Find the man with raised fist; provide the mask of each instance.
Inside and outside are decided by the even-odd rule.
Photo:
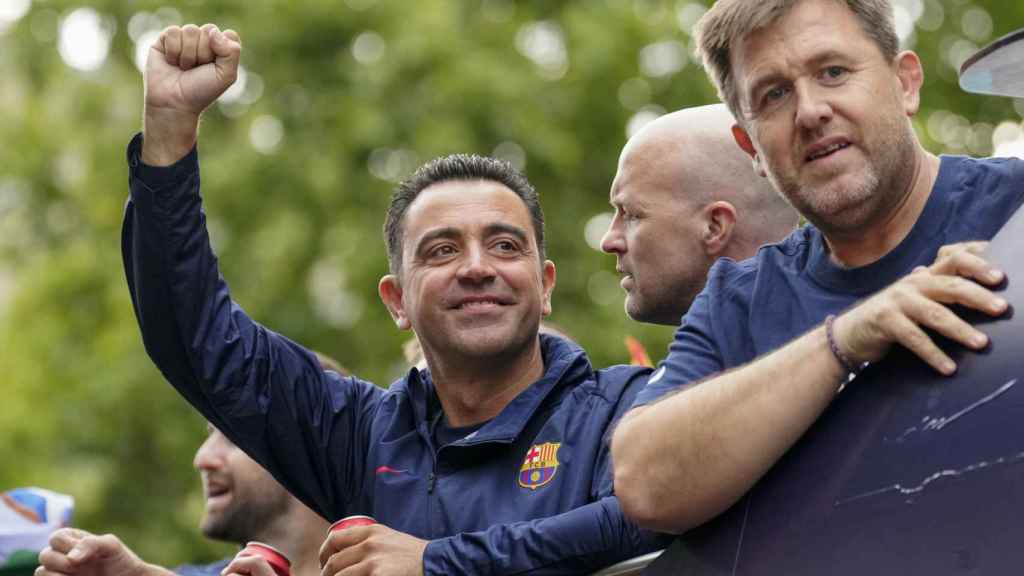
[[[582,350],[558,336],[537,335],[541,318],[550,313],[556,266],[544,254],[543,217],[537,194],[527,180],[505,162],[479,156],[453,155],[428,162],[394,192],[384,228],[391,270],[379,283],[379,295],[399,328],[415,330],[428,368],[412,370],[386,391],[368,382],[320,370],[311,352],[251,320],[231,298],[210,245],[201,208],[196,140],[199,115],[235,80],[241,47],[238,34],[208,25],[167,29],[151,49],[145,75],[145,131],[129,145],[131,199],[126,209],[122,246],[128,282],[147,351],[168,379],[209,421],[266,468],[299,499],[330,520],[354,514],[372,515],[379,523],[333,532],[320,551],[325,573],[458,574],[583,573],[662,547],[664,540],[627,522],[612,491],[606,434],[646,381],[649,369],[623,366],[594,371]]]

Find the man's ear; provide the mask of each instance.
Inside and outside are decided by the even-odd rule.
[[[924,78],[923,68],[919,57],[913,51],[905,51],[896,56],[896,72],[900,82],[904,107],[907,116],[914,116],[920,108],[920,91]]]
[[[390,274],[381,278],[378,285],[378,292],[380,297],[400,330],[407,330],[411,329],[411,324],[405,313],[402,298],[402,289],[398,277],[394,275]]]
[[[551,314],[552,310],[551,298],[556,282],[556,271],[555,264],[549,260],[545,260],[542,266],[542,286],[543,290],[542,309],[542,315],[546,317]]]
[[[726,250],[734,233],[737,215],[735,207],[731,203],[724,201],[715,201],[706,205],[702,211],[704,226],[704,233],[701,240],[706,253],[711,256],[719,256]]]
[[[761,159],[754,146],[751,139],[745,129],[738,124],[732,125],[732,133],[736,142],[742,150],[752,157],[753,170],[762,177],[766,177],[767,174],[762,165]]]

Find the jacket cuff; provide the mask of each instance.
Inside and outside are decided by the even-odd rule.
[[[141,155],[143,136],[141,132],[133,137],[127,148],[127,161],[129,165],[130,178],[139,182],[152,191],[158,191],[180,182],[199,171],[197,147],[193,146],[187,154],[172,165],[164,167],[151,166],[142,162]]]

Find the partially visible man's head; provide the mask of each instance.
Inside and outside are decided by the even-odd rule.
[[[506,187],[520,197],[530,213],[533,230],[541,261],[545,258],[544,219],[537,193],[525,176],[505,161],[489,157],[464,154],[454,154],[435,159],[418,168],[412,176],[401,183],[392,195],[384,227],[384,233],[391,273],[400,277],[403,263],[404,220],[407,210],[423,190],[433,185],[450,181],[474,181],[479,180],[496,182]]]
[[[620,156],[618,170],[610,192],[610,201],[615,209],[613,220],[602,241],[602,249],[617,256],[617,269],[623,276],[622,285],[626,293],[625,312],[635,320],[676,326],[706,282],[707,271],[718,257],[744,259],[752,256],[760,245],[782,239],[796,226],[799,217],[788,203],[772,189],[769,183],[754,172],[750,160],[736,144],[730,131],[734,121],[724,105],[712,105],[681,110],[661,117],[644,127],[628,141]]]
[[[194,466],[200,472],[206,501],[205,512],[200,524],[201,531],[207,538],[243,544],[251,540],[260,540],[259,535],[265,533],[268,526],[276,522],[294,506],[301,506],[269,473],[213,426],[209,425],[207,438],[198,449],[194,458]]]
[[[727,104],[735,117],[743,122],[744,115],[735,85],[732,49],[740,45],[741,41],[750,34],[768,27],[784,16],[797,4],[804,0],[717,0],[697,25],[695,32],[698,53],[723,102]],[[899,50],[899,39],[895,29],[893,9],[890,0],[829,0],[847,7],[856,17],[865,34],[872,40],[887,60],[894,60]]]

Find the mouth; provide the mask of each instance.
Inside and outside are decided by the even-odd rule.
[[[207,505],[210,505],[222,502],[226,500],[230,497],[231,491],[227,485],[219,483],[211,483],[206,484],[205,494]]]
[[[515,303],[509,299],[491,296],[482,296],[480,297],[473,297],[457,300],[451,309],[456,310],[465,310],[469,311],[480,310],[486,310],[513,305]]]
[[[809,163],[828,157],[838,152],[847,148],[851,145],[848,141],[843,140],[841,141],[835,141],[828,143],[824,143],[810,147],[811,148],[805,157],[805,161]]]
[[[623,279],[630,278],[634,275],[630,272],[622,268],[616,268],[616,273],[620,275]]]

